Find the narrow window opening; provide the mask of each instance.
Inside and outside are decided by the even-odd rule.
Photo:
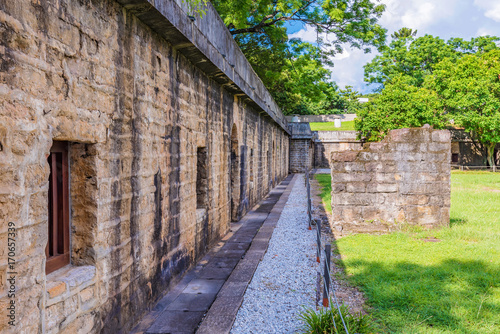
[[[69,240],[69,189],[68,142],[54,142],[49,155],[48,160],[50,168],[49,182],[48,221],[48,242],[46,248],[46,255],[47,259],[46,266],[46,274],[52,272],[70,263]]]
[[[459,154],[457,153],[452,153],[452,162],[454,163],[458,163],[459,159]]]
[[[253,173],[254,174],[253,170],[254,166],[253,149],[251,149],[250,152],[250,182],[253,182],[254,178],[254,177]]]
[[[206,147],[199,147],[197,150],[197,168],[196,189],[197,209],[202,209],[207,207],[208,201],[208,184],[207,175],[208,177],[207,168],[207,151]]]

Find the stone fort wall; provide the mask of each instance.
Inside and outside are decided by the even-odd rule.
[[[428,228],[449,224],[450,194],[450,161],[451,149],[450,132],[446,130],[433,130],[430,126],[419,128],[392,130],[381,142],[364,144],[363,149],[332,153],[331,160],[333,228],[343,234],[362,232],[385,232],[396,228],[398,223],[418,224]]]
[[[339,152],[347,150],[354,150],[362,148],[362,142],[356,138],[356,131],[317,131],[314,140],[314,157],[313,168],[330,168],[330,160],[333,152]]]
[[[13,222],[17,229],[16,252],[16,328],[10,328],[5,320],[0,321],[0,332],[31,333],[112,333],[127,332],[144,312],[198,259],[228,230],[230,219],[237,219],[249,210],[288,174],[289,137],[283,116],[265,90],[226,31],[216,29],[224,25],[211,6],[205,18],[193,23],[174,1],[156,1],[156,8],[146,1],[87,0],[83,1],[61,0],[40,1],[20,0],[0,2],[0,309],[5,310],[10,300],[7,294],[7,222]],[[54,141],[69,142],[69,160],[71,241],[71,264],[47,276],[45,272],[45,249],[48,238],[48,193],[49,167],[47,158]],[[203,36],[196,25],[207,25],[206,20],[212,20],[212,29]],[[227,41],[219,46],[215,37]],[[172,15],[169,22],[161,13]],[[204,190],[196,191],[200,181]]]

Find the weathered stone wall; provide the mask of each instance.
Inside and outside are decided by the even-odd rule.
[[[307,170],[313,168],[314,151],[314,147],[312,139],[313,138],[313,134],[308,123],[292,122],[294,123],[289,123],[289,127],[291,135],[290,142],[290,150],[289,154],[290,158],[290,172],[295,173],[303,173]]]
[[[400,223],[418,224],[428,228],[449,224],[450,192],[450,153],[451,149],[450,134],[448,130],[434,130],[430,127],[392,130],[383,141],[376,143],[366,143],[363,149],[333,153],[331,159],[333,224],[335,229],[344,234],[356,232],[388,232]]]
[[[312,141],[309,139],[296,139],[290,141],[290,173],[304,173],[307,169],[311,169],[313,156],[313,149],[314,149]]]
[[[228,230],[233,204],[236,217],[240,217],[269,192],[269,188],[287,176],[289,139],[282,114],[277,110],[266,112],[259,109],[268,93],[254,92],[255,102],[247,95],[236,93],[233,86],[220,84],[225,73],[218,73],[216,81],[184,54],[181,45],[172,43],[129,10],[112,0],[73,1],[69,0],[37,1],[0,1],[0,310],[7,308],[7,222],[14,222],[17,228],[16,328],[10,328],[5,320],[0,321],[0,332],[31,333],[65,333],[126,332],[143,313],[215,242]],[[53,141],[70,141],[71,245],[71,265],[50,274],[45,274],[45,248],[48,237],[48,186],[49,168],[47,157]],[[197,211],[197,151],[205,147],[207,159],[205,212]],[[252,82],[252,71],[239,78],[241,85],[263,87]],[[179,10],[172,1],[155,1],[164,8]],[[192,34],[198,43],[212,46],[204,36]],[[176,17],[180,25],[191,24],[185,15]],[[231,159],[235,159],[237,169],[231,170]]]
[[[330,160],[333,152],[339,152],[347,150],[354,150],[362,148],[362,142],[356,139],[356,131],[317,131],[314,140],[314,168],[329,168]]]

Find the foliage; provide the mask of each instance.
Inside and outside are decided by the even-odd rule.
[[[202,16],[206,14],[205,7],[209,0],[182,0],[187,4],[188,8],[188,13],[189,15],[193,15],[196,13]]]
[[[376,56],[372,61],[364,66],[365,72],[365,81],[372,83],[383,84],[396,76],[401,75],[409,76],[414,80],[410,83],[416,86],[422,86],[425,76],[432,73],[435,65],[446,58],[454,61],[463,56],[469,54],[482,53],[498,48],[495,42],[499,41],[500,38],[491,36],[472,38],[469,42],[459,38],[452,38],[446,42],[440,38],[430,35],[426,35],[415,39],[411,36],[394,39],[389,46],[382,49],[381,55]]]
[[[439,230],[406,231],[383,235],[354,235],[341,238],[337,242],[349,280],[363,291],[375,320],[389,333],[500,333],[500,280],[500,195],[500,174],[487,172],[452,172],[451,179],[452,183],[450,225]],[[440,242],[425,242],[433,237]]]
[[[407,38],[411,37],[415,37],[417,33],[417,30],[414,30],[410,28],[404,27],[390,35],[394,39]]]
[[[213,4],[254,69],[271,93],[285,114],[322,114],[343,112],[346,107],[345,93],[340,91],[336,85],[330,81],[331,73],[326,67],[332,66],[332,55],[342,51],[342,45],[346,44],[369,51],[370,46],[380,47],[385,41],[385,30],[376,23],[385,7],[372,0],[291,0],[212,0]],[[291,23],[314,28],[318,36],[315,44],[307,43],[299,39],[288,39],[287,28]],[[347,108],[357,107],[348,100]]]
[[[338,310],[334,307],[330,308],[322,308],[318,311],[314,311],[313,309],[306,309],[301,313],[300,318],[304,323],[303,333],[312,334],[331,334],[329,333],[335,334],[346,333]],[[339,307],[346,326],[349,333],[358,333],[360,334],[373,332],[373,326],[370,317],[361,313],[353,315],[345,305],[341,304]],[[330,300],[330,304],[334,301]]]
[[[413,78],[401,75],[396,75],[380,94],[369,102],[365,104],[365,107],[359,111],[355,120],[355,128],[358,133],[358,137],[362,138],[368,141],[376,141],[380,140],[392,129],[410,127],[419,127],[425,124],[431,125],[435,128],[443,128],[445,125],[445,120],[441,106],[440,100],[435,92],[424,87],[417,87],[412,84]]]
[[[426,80],[425,86],[435,91],[442,102],[445,112],[449,113],[448,117],[452,118],[482,144],[487,148],[489,165],[493,167],[494,161],[493,155],[495,146],[500,140],[500,49],[474,55],[468,55],[456,60],[446,59],[436,65],[433,75]]]

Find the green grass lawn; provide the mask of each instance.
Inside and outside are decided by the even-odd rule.
[[[355,235],[338,239],[337,244],[348,279],[364,293],[371,311],[382,332],[395,333],[500,333],[500,175],[487,172],[452,172],[451,219],[450,227],[429,231],[410,230],[384,235]],[[317,175],[318,182],[330,188],[330,175]],[[431,237],[438,238],[441,242],[426,242],[422,240]],[[330,203],[330,197],[325,190],[323,200]]]
[[[309,123],[311,128],[311,131],[351,131],[355,130],[354,127],[354,121],[342,121],[341,125],[343,125],[339,128],[334,127],[334,122],[313,122]]]

